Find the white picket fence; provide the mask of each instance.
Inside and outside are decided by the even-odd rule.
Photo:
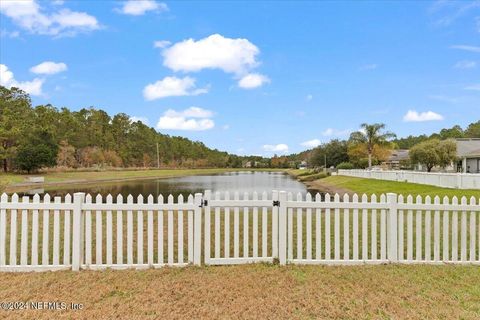
[[[443,263],[480,264],[480,202],[475,199],[458,198],[403,197],[392,193],[379,196],[336,196],[305,195],[274,191],[270,193],[234,194],[207,191],[186,197],[168,196],[166,203],[161,195],[157,198],[139,196],[135,202],[131,195],[125,200],[119,195],[115,200],[110,196],[93,198],[82,193],[52,199],[47,194],[41,199],[37,194],[34,198],[2,195],[0,203],[0,271],[38,271],[68,269],[139,268],[154,268],[166,266],[207,265],[216,265],[279,261],[282,266],[287,263],[304,264],[324,264]]]
[[[462,173],[425,172],[398,170],[382,170],[378,171],[355,169],[338,169],[338,175],[339,175],[373,179],[394,181],[401,182],[405,182],[430,185],[447,188],[466,189],[480,189],[480,174]]]

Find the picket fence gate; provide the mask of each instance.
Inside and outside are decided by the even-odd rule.
[[[125,201],[120,194],[114,203],[111,194],[105,198],[77,193],[52,199],[47,193],[41,201],[39,194],[32,198],[2,195],[0,199],[0,271],[31,271],[96,269],[155,268],[166,266],[219,265],[278,261],[279,265],[292,264],[338,264],[431,263],[480,264],[480,203],[474,198],[450,198],[401,196],[391,193],[371,197],[345,194],[342,198],[338,195],[301,195],[278,191],[248,194],[206,191],[185,198],[181,195],[176,199],[171,195],[165,200],[161,194],[156,200],[151,195],[145,200],[141,194],[135,201],[131,194]]]

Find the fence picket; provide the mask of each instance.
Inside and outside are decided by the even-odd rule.
[[[221,226],[220,211],[220,207],[215,207],[215,235],[214,233],[215,241],[215,246],[214,251],[215,257],[216,259],[220,258],[221,247],[220,240],[221,232],[220,234]],[[217,191],[215,194],[215,200],[220,200],[220,192]]]
[[[168,210],[167,215],[167,261],[168,265],[173,265],[174,261],[174,227],[173,212],[172,210]],[[167,203],[169,204],[173,204],[173,195],[170,194],[167,199]]]
[[[164,217],[163,210],[159,210],[157,213],[157,235],[158,237],[157,242],[158,260],[158,264],[163,264],[164,262]],[[188,228],[189,232],[188,235],[188,261],[193,263],[193,216],[189,210],[188,217]],[[164,199],[162,195],[159,195],[157,199],[157,204],[164,204]],[[190,195],[188,199],[189,204],[193,200]]]
[[[7,226],[6,209],[0,209],[0,266],[2,266],[6,265],[6,242]],[[1,196],[0,201],[2,204],[8,202],[8,196],[5,192]]]
[[[112,211],[107,209],[106,214],[106,262],[109,266],[113,264],[113,252],[112,248],[113,244],[113,240]],[[111,206],[113,202],[113,198],[111,194],[108,194],[106,198],[106,204]]]
[[[234,210],[234,258],[238,258],[239,256],[239,207],[235,207]],[[234,195],[234,200],[238,201],[239,199],[239,192],[235,192]]]
[[[349,244],[350,242],[349,238],[350,232],[349,221],[350,223],[350,211],[347,207],[345,210],[344,208],[344,218],[343,220],[344,224],[343,228],[344,234],[344,241],[343,248],[344,260],[349,260],[350,258]],[[349,203],[349,197],[348,193],[345,193],[343,198],[343,202],[345,203]]]
[[[331,260],[331,214],[330,209],[327,205],[327,207],[325,210],[325,260]],[[330,193],[326,193],[324,198],[326,203],[330,203],[331,199]]]
[[[43,218],[42,245],[42,265],[45,266],[49,264],[49,220],[50,212],[47,208],[47,210],[43,210]],[[51,199],[49,194],[48,193],[44,196],[43,201],[43,203],[48,204],[50,204]]]
[[[443,213],[443,261],[448,261],[449,259],[449,211],[445,210]],[[446,195],[443,199],[443,203],[445,207],[449,205],[449,199]]]
[[[415,240],[416,244],[416,261],[420,261],[422,258],[422,211],[420,210],[416,210],[416,221],[415,225],[416,229],[416,236]],[[419,194],[416,199],[416,204],[422,204],[423,199]]]
[[[458,211],[454,210],[452,214],[452,254],[451,258],[454,262],[458,261]],[[458,205],[458,199],[455,195],[452,199],[452,203],[454,206]]]
[[[64,213],[64,260],[64,265],[69,265],[71,262],[71,255],[70,257],[71,252],[70,248],[71,244],[71,210],[65,210]],[[72,197],[69,193],[65,197],[65,203],[70,204],[72,203]]]
[[[147,262],[150,267],[154,264],[154,223],[153,210],[148,210],[147,215]],[[150,194],[147,198],[147,203],[151,205],[153,205],[154,204],[154,200],[153,195]],[[182,197],[182,201],[183,203],[183,199]]]
[[[266,207],[263,207],[262,210],[262,257],[267,257],[268,253],[268,241],[267,243],[268,235],[268,212]],[[262,200],[267,200],[268,196],[266,192],[262,192]],[[272,240],[272,247],[273,245],[273,238]],[[273,214],[273,209],[272,211],[272,216]]]
[[[293,260],[293,208],[288,208],[287,211],[287,259],[289,260]],[[293,196],[291,192],[290,191],[287,195],[287,201],[293,201]]]
[[[307,207],[306,212],[306,259],[311,261],[312,257],[312,209]],[[305,201],[308,202],[312,202],[312,197],[310,193],[307,193]]]
[[[413,259],[413,210],[408,210],[407,215],[407,261],[412,261]],[[412,195],[408,195],[407,198],[407,202],[408,206],[413,204],[413,199]]]
[[[476,249],[476,212],[472,210],[470,213],[470,238],[469,236],[470,242],[470,250],[469,259],[471,262],[475,261]],[[476,199],[472,196],[470,199],[470,205],[475,207],[476,203]]]
[[[228,207],[224,209],[224,216],[225,214],[224,221],[224,257],[229,259],[230,255],[230,207],[229,209]],[[230,199],[230,195],[228,191],[226,191],[224,195],[224,199],[228,201]]]
[[[249,256],[249,208],[244,206],[243,211],[243,257],[246,258]],[[243,198],[243,200],[248,200],[249,196],[247,192],[245,192]]]
[[[116,254],[117,264],[123,264],[123,211],[121,210],[117,210],[117,214],[116,219],[117,217],[116,226]],[[116,203],[119,204],[123,204],[123,196],[120,194],[117,195]]]
[[[377,251],[377,211],[376,209],[372,209],[371,216],[371,260],[378,260]],[[371,197],[371,203],[376,205],[377,201],[377,196],[373,193]]]
[[[24,266],[28,264],[28,210],[23,209],[25,210],[22,210],[21,233],[21,241],[20,264]],[[30,201],[29,200],[28,196],[24,196],[23,198],[22,196],[22,203],[27,203]]]
[[[39,211],[34,209],[33,211],[32,209],[32,220],[31,241],[31,265],[33,266],[37,266],[38,264],[38,246],[39,224]],[[35,194],[33,198],[33,203],[35,204],[39,204],[40,202],[40,198],[38,194]]]
[[[435,210],[434,215],[434,261],[440,261],[440,212],[439,210]],[[434,199],[434,204],[439,205],[440,203],[440,199],[437,195]]]
[[[178,263],[183,264],[184,262],[184,244],[183,227],[184,229],[183,222],[183,210],[178,210],[177,214],[178,242]],[[206,219],[205,217],[205,237],[209,236],[210,236],[210,219],[207,220],[207,216],[210,217],[210,210],[205,212]],[[207,257],[207,247],[210,248],[210,242],[205,238],[205,257]],[[183,195],[180,194],[177,199],[177,204],[183,204],[184,200]],[[208,251],[208,258],[209,256],[209,249]],[[208,220],[208,225],[207,223]]]
[[[368,260],[368,210],[363,208],[362,213],[362,260]],[[362,203],[367,204],[368,202],[368,197],[365,193],[362,196]]]
[[[387,257],[386,246],[387,241],[386,240],[386,227],[387,223],[386,218],[386,211],[385,209],[381,209],[380,224],[380,247],[381,251],[380,254],[380,259],[384,261]],[[380,198],[380,202],[385,205],[386,201],[386,196],[385,194],[381,194]]]
[[[353,223],[352,221],[353,229],[353,260],[358,260],[359,258],[359,225],[358,221],[359,215],[359,210],[355,208],[353,211],[352,217]],[[359,202],[359,199],[357,194],[355,193],[352,198],[352,202],[355,204]],[[362,240],[363,242],[363,237]]]
[[[303,231],[303,223],[302,219],[303,213],[303,209],[301,208],[297,208],[297,217],[296,215],[297,221],[297,253],[297,259],[302,260],[303,258],[303,241],[302,237]],[[300,202],[302,201],[302,197],[301,193],[297,193],[296,201]]]
[[[322,234],[321,213],[321,209],[316,209],[315,212],[315,217],[316,215],[315,222],[316,225],[315,230],[316,234],[315,239],[315,258],[316,260],[320,260],[322,255]],[[321,202],[321,196],[318,192],[315,197],[315,202]]]
[[[141,265],[142,264],[144,263],[144,244],[143,246],[144,238],[144,230],[143,211],[138,209],[137,214],[137,263]],[[143,204],[144,200],[143,196],[140,193],[137,198],[137,203],[139,204]]]
[[[463,210],[461,216],[461,235],[460,233],[461,238],[461,242],[460,246],[461,250],[461,261],[466,261],[467,259],[467,211]],[[461,202],[462,206],[467,204],[467,199],[465,196],[461,198]]]
[[[258,258],[258,207],[254,207],[253,210],[253,256],[254,258]],[[258,201],[258,196],[257,192],[253,192],[252,196],[254,201]]]
[[[431,210],[426,210],[425,215],[425,260],[427,261],[431,261]],[[425,198],[425,204],[430,205],[431,203],[431,197],[427,195]]]
[[[89,267],[92,263],[92,219],[91,212],[92,211],[88,210],[85,213],[85,264]],[[85,198],[85,203],[87,204],[91,204],[92,202],[92,196],[88,193]]]
[[[133,211],[128,209],[127,214],[127,264],[131,265],[132,264],[133,264],[133,216]],[[133,197],[130,193],[127,197],[127,204],[133,204]]]
[[[61,263],[59,262],[60,256],[60,211],[58,210],[54,210],[54,220],[53,241],[53,265],[58,265]],[[54,199],[54,203],[57,204],[61,203],[61,198],[59,197],[55,197]]]
[[[334,259],[336,260],[340,260],[340,210],[339,208],[335,208],[334,213]],[[338,193],[336,193],[334,197],[334,202],[336,203],[340,202],[340,197]]]
[[[98,210],[96,212],[96,255],[95,264],[97,265],[101,265],[103,261],[102,262],[103,257],[102,248],[102,217],[102,211]],[[96,197],[95,202],[97,204],[101,204],[102,202],[102,197],[99,193]]]
[[[405,259],[404,252],[404,210],[398,210],[398,259],[402,261],[403,260]],[[404,199],[403,195],[399,195],[398,200],[399,205],[404,203]]]

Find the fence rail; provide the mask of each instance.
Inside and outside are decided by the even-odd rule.
[[[186,197],[160,196],[155,200],[152,195],[135,199],[131,195],[125,199],[120,195],[114,200],[112,196],[92,196],[79,193],[62,198],[36,195],[32,198],[2,195],[0,199],[0,271],[39,271],[69,269],[138,268],[156,268],[166,266],[209,265],[220,265],[278,261],[282,265],[287,263],[302,264],[323,264],[444,263],[480,264],[480,201],[474,198],[405,197],[392,194],[354,196],[295,194],[277,191],[247,194],[207,191]]]
[[[462,189],[480,189],[480,174],[460,173],[453,173],[427,172],[391,170],[376,171],[355,169],[338,169],[338,175],[384,180],[413,183],[431,185],[440,187]]]

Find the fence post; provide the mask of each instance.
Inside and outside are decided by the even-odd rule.
[[[387,257],[390,262],[398,262],[398,234],[397,203],[397,194],[393,193],[388,193],[387,198],[389,221],[387,237]]]
[[[278,259],[279,257],[278,247],[279,239],[278,230],[279,232],[279,207],[274,205],[272,209],[272,257]],[[272,194],[272,202],[279,201],[279,192],[273,189]]]
[[[279,191],[279,203],[280,203],[278,216],[279,226],[278,231],[279,229],[279,239],[278,243],[279,249],[279,261],[280,265],[285,265],[287,261],[286,262],[287,252],[287,193],[284,191]]]
[[[82,215],[82,206],[84,201],[85,195],[84,193],[75,193],[73,199],[73,207],[74,205],[73,214],[73,228],[72,235],[73,233],[72,250],[72,271],[79,271],[82,258],[81,259],[82,247],[81,241],[82,237],[82,223],[81,219]]]
[[[195,193],[194,203],[195,207],[194,214],[194,257],[193,261],[194,265],[201,266],[201,239],[202,217],[202,193]]]
[[[204,233],[205,231],[204,238],[204,262],[207,266],[210,262],[210,259],[211,255],[210,251],[211,235],[211,211],[210,206],[211,192],[210,190],[206,190],[204,195],[203,204],[205,214],[204,229],[205,227]]]

